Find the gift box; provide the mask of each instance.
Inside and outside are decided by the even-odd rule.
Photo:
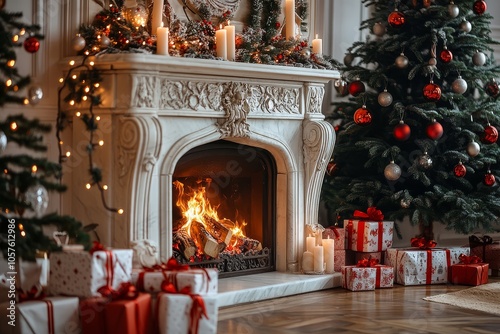
[[[216,294],[218,291],[218,270],[213,268],[191,268],[188,270],[175,271],[169,270],[161,271],[135,270],[132,272],[131,281],[140,291],[151,292],[162,292],[162,283],[172,283],[178,291],[182,290],[187,287],[189,287],[192,294]]]
[[[160,293],[158,296],[158,322],[160,334],[197,334],[213,334],[217,333],[218,312],[217,297],[213,295],[192,295],[176,293]]]
[[[354,252],[349,250],[339,249],[335,249],[334,252],[334,271],[337,272],[341,272],[341,267],[344,266],[352,265],[356,263],[354,260]]]
[[[338,250],[346,249],[345,244],[346,246],[345,239],[346,235],[345,234],[345,228],[329,227],[323,231],[322,236],[323,239],[334,239],[334,249],[340,249]]]
[[[349,290],[354,291],[366,291],[375,290],[376,282],[376,275],[377,269],[374,267],[341,266],[341,276],[342,287]]]
[[[473,263],[469,264],[455,264],[451,266],[451,283],[456,284],[478,286],[476,285],[487,284],[488,282],[488,273],[489,267],[488,263]]]
[[[349,220],[344,222],[347,230],[346,243],[346,248],[352,250],[362,252],[380,252],[392,247],[394,223],[393,221],[377,221],[355,220]]]
[[[126,249],[114,249],[112,250],[102,250],[91,252],[80,251],[72,252],[60,252],[52,253],[50,257],[51,265],[50,271],[49,288],[50,293],[54,295],[69,295],[81,297],[86,297],[101,296],[97,290],[102,287],[107,286],[117,290],[122,282],[130,282],[132,269],[132,259],[133,251]]]
[[[151,295],[145,293],[141,293],[134,299],[124,299],[112,301],[106,298],[100,297],[94,297],[80,300],[80,317],[82,332],[84,334],[97,334],[118,333],[122,334],[149,333],[153,333],[155,327],[152,320]]]
[[[381,264],[375,266],[376,272],[376,278],[375,287],[378,288],[392,288],[394,283],[394,268],[386,265],[381,265]]]
[[[476,256],[480,257],[484,263],[488,263],[490,268],[495,274],[496,277],[500,268],[500,241],[494,241],[490,236],[485,236],[479,237],[472,234],[469,238],[469,244],[471,252],[470,254]]]
[[[353,252],[354,254],[354,259],[355,263],[356,263],[361,260],[366,259],[375,259],[377,260],[379,264],[383,264],[383,252]]]
[[[0,323],[0,332],[4,334],[12,333],[33,334],[75,333],[81,333],[78,308],[78,298],[74,297],[49,297],[42,300],[29,301],[13,304],[9,302],[0,305],[0,312],[2,320]]]

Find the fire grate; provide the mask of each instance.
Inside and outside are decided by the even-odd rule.
[[[219,278],[239,276],[271,271],[274,270],[271,257],[271,252],[269,248],[266,247],[259,251],[253,250],[242,253],[223,252],[219,254],[219,258],[203,259],[196,259],[193,261],[187,262],[180,252],[174,249],[173,255],[179,263],[186,264],[193,267],[204,268],[217,268],[219,271]]]

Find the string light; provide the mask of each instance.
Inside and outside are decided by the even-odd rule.
[[[16,122],[12,122],[10,126],[11,130],[16,131],[18,127],[17,123]]]
[[[103,146],[104,145],[104,141],[102,140],[101,140],[98,142],[99,146]]]
[[[103,185],[102,189],[103,187],[103,190],[108,190],[108,186],[107,185]]]
[[[23,101],[24,106],[25,105],[28,105],[29,103],[29,99],[27,98],[26,97]]]
[[[7,79],[5,84],[8,88],[9,87],[12,85],[12,80],[11,79]]]
[[[75,104],[75,102],[76,101],[73,100],[69,101],[69,104],[72,106],[76,105]]]
[[[124,212],[124,210],[122,209],[118,209],[117,212],[118,214],[122,215]]]
[[[96,118],[96,121],[100,121],[101,117],[100,116],[96,116],[95,120]]]
[[[33,174],[35,174],[36,173],[38,169],[36,165],[33,165],[31,169]]]
[[[62,78],[59,78],[59,83],[63,83],[64,82],[64,78],[60,77]]]
[[[76,74],[72,76],[72,79],[76,80],[77,79],[77,75]]]
[[[19,40],[19,35],[15,35],[12,37],[12,41],[15,43],[17,43]]]
[[[81,115],[81,111],[80,113],[79,111],[75,113],[76,118],[77,117],[80,117]]]
[[[86,189],[91,189],[91,185],[92,184],[88,183],[85,185]]]
[[[14,67],[16,62],[15,60],[10,60],[7,62],[7,66],[10,67]]]
[[[74,60],[70,60],[69,63],[70,66],[72,66],[76,63],[75,62]]]
[[[69,158],[71,156],[71,152],[69,151],[67,151],[65,155],[67,155],[65,156]]]

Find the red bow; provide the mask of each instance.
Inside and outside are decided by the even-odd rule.
[[[358,261],[357,266],[358,267],[373,267],[379,264],[379,260],[377,258],[373,258],[372,257],[368,258],[365,258]]]
[[[465,264],[473,264],[482,263],[481,258],[478,258],[480,257],[474,255],[470,256],[464,255],[466,254],[461,254],[459,257],[460,263]]]
[[[89,250],[90,254],[94,254],[92,253],[99,251],[104,251],[106,250],[104,246],[101,243],[97,241],[93,241],[93,247]]]
[[[115,290],[110,286],[103,286],[97,290],[102,296],[111,300],[131,300],[136,299],[139,293],[136,288],[132,283],[128,282],[124,282],[120,284],[119,289]]]
[[[428,240],[423,237],[415,237],[411,239],[411,246],[413,247],[417,247],[421,249],[429,249],[435,247],[437,244],[437,242],[433,240]]]
[[[373,206],[368,208],[366,213],[359,210],[355,210],[353,216],[356,218],[366,218],[373,221],[381,221],[385,218],[382,212],[375,207]]]
[[[19,302],[29,301],[40,300],[44,299],[46,296],[45,292],[43,291],[43,287],[39,284],[33,286],[30,290],[26,291],[26,292],[20,289],[18,289],[18,296]]]

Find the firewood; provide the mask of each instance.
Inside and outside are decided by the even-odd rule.
[[[238,237],[236,242],[236,246],[235,247],[240,249],[242,252],[251,251],[249,250],[258,251],[262,250],[262,245],[260,241],[246,237]]]
[[[228,245],[231,239],[232,235],[232,231],[228,228],[215,219],[211,217],[207,216],[204,216],[205,225],[206,229],[219,243],[223,243],[226,245]]]
[[[185,229],[182,228],[177,230],[174,234],[173,238],[173,242],[178,244],[179,245],[179,249],[188,261],[191,257],[195,255],[197,248],[195,243],[188,233]]]
[[[191,223],[190,231],[192,236],[195,243],[198,247],[203,253],[212,257],[217,258],[221,250],[222,245],[220,245],[218,241],[213,237],[209,233],[201,222],[195,221]],[[225,245],[222,246],[225,247]]]

